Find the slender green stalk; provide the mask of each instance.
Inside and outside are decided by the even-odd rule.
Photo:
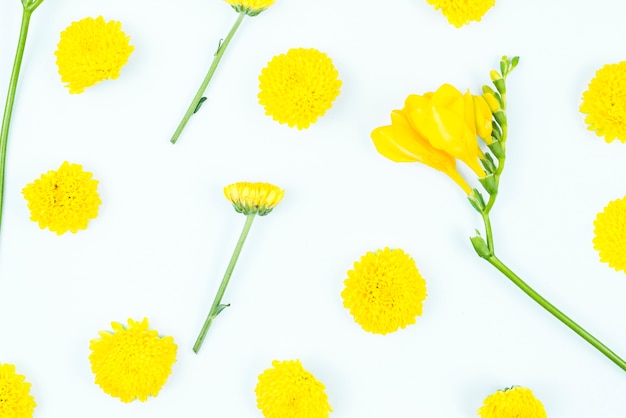
[[[214,318],[218,316],[224,308],[230,306],[221,304],[222,299],[237,261],[255,217],[255,213],[247,215],[245,224],[230,260],[208,315],[192,350],[197,354],[201,347],[206,336],[206,334]]]
[[[22,0],[23,10],[19,38],[10,79],[0,133],[0,224],[1,226],[2,216],[6,163],[7,146],[11,119],[22,61],[31,17],[34,10],[40,5],[43,0],[30,1],[26,0]]]
[[[541,306],[598,350],[622,369],[626,371],[626,362],[595,337],[544,298],[527,284],[500,260],[494,255],[485,258],[486,260],[514,283],[519,288]]]
[[[225,39],[220,44],[216,52],[215,52],[213,61],[201,85],[189,106],[184,116],[173,135],[170,141],[173,144],[175,144],[192,115],[197,112],[201,103],[202,97],[221,59],[231,40],[241,23],[246,14],[242,10],[239,14],[237,19]]]

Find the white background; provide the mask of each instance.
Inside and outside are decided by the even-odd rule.
[[[508,81],[509,135],[507,165],[492,218],[497,254],[532,286],[622,356],[626,356],[626,276],[601,263],[592,245],[594,217],[609,201],[626,195],[626,143],[606,143],[587,128],[577,107],[597,68],[624,60],[626,6],[619,0],[499,0],[480,22],[457,29],[423,0],[320,0],[313,2],[280,0],[260,16],[244,20],[207,91],[208,100],[190,122],[176,146],[168,141],[208,68],[219,39],[224,37],[237,17],[228,4],[218,0],[137,1],[46,0],[33,15],[11,128],[0,252],[0,362],[13,363],[32,385],[37,418],[260,417],[254,394],[257,376],[275,360],[298,359],[324,384],[336,417],[473,417],[487,394],[513,384],[530,387],[553,418],[625,416],[626,373],[534,303],[474,252],[467,238],[482,224],[458,187],[442,174],[419,164],[395,164],[375,152],[369,132],[388,123],[390,110],[400,108],[407,94],[431,91],[446,82],[477,93],[504,54],[521,56],[520,64]],[[366,252],[387,246],[401,248],[413,256],[427,283],[428,297],[416,324],[385,337],[364,332],[343,307],[340,295],[347,270]],[[180,349],[171,376],[157,398],[126,404],[103,393],[94,383],[88,360],[90,340],[113,321],[124,322],[129,318],[150,320],[151,327],[174,338]],[[259,72],[272,57],[294,47],[315,47],[331,56],[344,84],[331,110],[308,130],[299,131],[273,121],[257,102]],[[121,21],[135,48],[119,79],[98,84],[79,95],[70,95],[59,79],[54,55],[60,32],[73,21],[98,16]],[[85,231],[59,237],[31,222],[21,188],[66,160],[81,164],[100,181],[101,211]],[[225,297],[231,306],[216,320],[199,355],[191,350],[244,222],[222,195],[223,186],[238,181],[269,181],[286,189],[284,201],[269,216],[256,219]],[[22,11],[19,0],[0,0],[0,93],[6,94]]]

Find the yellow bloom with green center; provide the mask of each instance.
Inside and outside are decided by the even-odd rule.
[[[275,0],[224,0],[233,7],[235,11],[239,12],[243,12],[250,16],[255,16],[257,15],[274,4]]]
[[[530,389],[517,386],[510,388],[497,391],[486,398],[478,412],[481,418],[548,418],[543,405],[534,395]]]
[[[440,10],[447,19],[449,23],[458,28],[473,21],[480,21],[487,11],[495,5],[495,0],[427,0],[428,3],[434,6],[435,10]]]
[[[327,418],[332,411],[324,385],[312,374],[303,368],[300,360],[293,360],[281,361],[275,360],[271,363],[273,367],[266,370],[259,376],[255,391],[257,399],[257,405],[265,418]]]
[[[313,48],[294,48],[283,54],[275,56],[262,71],[259,77],[259,102],[265,109],[265,114],[282,124],[301,129],[307,128],[332,107],[333,102],[339,94],[342,83],[338,78],[338,72],[329,56]]]
[[[81,229],[86,229],[89,221],[97,217],[99,206],[101,202],[97,191],[98,181],[92,178],[93,174],[82,170],[82,166],[78,164],[71,164],[65,161],[58,170],[51,170],[23,188],[22,193],[26,200],[31,215],[30,219],[38,223],[41,230],[46,228],[60,236],[68,231],[75,233]]]
[[[617,271],[622,271],[626,272],[626,195],[625,197],[611,201],[596,217],[594,221],[594,231],[593,246],[599,253],[600,261],[608,263],[609,266]]]
[[[341,293],[344,307],[348,309],[353,316],[355,321],[366,331],[378,334],[387,334],[414,323],[417,316],[422,315],[422,305],[427,295],[426,290],[426,283],[419,272],[414,260],[401,249],[392,249],[386,248],[366,253],[359,261],[354,263],[354,269],[347,272],[348,278],[344,281],[345,287]]]
[[[25,381],[25,376],[16,373],[15,365],[0,363],[0,417],[5,418],[32,418],[36,404],[33,397],[30,393],[31,384]]]
[[[608,64],[598,70],[582,96],[582,103],[579,111],[586,115],[585,120],[589,130],[595,131],[598,136],[603,136],[608,144],[618,138],[622,142],[626,142],[626,60],[616,64]]]
[[[57,50],[55,54],[59,73],[62,81],[69,89],[70,94],[81,93],[88,87],[107,79],[115,79],[119,77],[121,69],[126,63],[134,47],[129,45],[130,37],[123,32],[119,21],[107,21],[101,16],[95,19],[88,17],[76,22],[72,22],[61,34]]]
[[[261,216],[269,214],[273,209],[284,198],[284,191],[277,186],[267,183],[258,182],[254,183],[246,182],[238,182],[224,187],[224,193],[227,199],[231,201],[236,211],[245,215],[254,214]]]
[[[173,364],[176,360],[177,347],[172,337],[161,337],[156,330],[150,330],[148,321],[145,317],[141,322],[128,319],[128,327],[116,322],[111,323],[113,331],[99,331],[100,338],[95,339],[90,342],[91,353],[89,357],[92,371],[95,375],[95,383],[101,387],[104,392],[127,403],[138,399],[143,402],[150,396],[156,397],[170,374]]]

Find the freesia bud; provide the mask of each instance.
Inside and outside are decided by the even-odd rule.
[[[502,110],[500,103],[492,93],[488,92],[487,92],[482,95],[482,96],[485,101],[490,109],[492,113],[496,113]]]

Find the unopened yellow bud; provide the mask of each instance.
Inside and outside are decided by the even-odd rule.
[[[502,79],[502,77],[500,73],[499,73],[495,70],[491,70],[490,73],[490,77],[492,81],[499,80],[497,79]]]
[[[492,113],[496,113],[502,110],[500,103],[493,94],[489,92],[485,92],[482,96],[484,98],[488,105]]]

